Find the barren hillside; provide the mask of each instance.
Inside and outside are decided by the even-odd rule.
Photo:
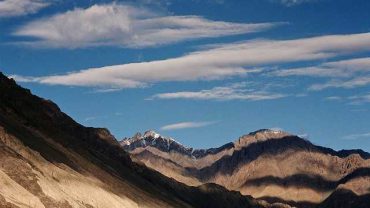
[[[132,207],[263,207],[258,205],[249,197],[242,196],[237,192],[230,192],[222,187],[210,184],[206,184],[199,187],[189,187],[166,177],[141,165],[134,163],[107,129],[83,127],[61,111],[56,104],[33,95],[30,91],[18,86],[14,80],[6,78],[0,72],[0,207],[22,207],[43,208],[58,207],[62,208],[73,207],[99,208]]]

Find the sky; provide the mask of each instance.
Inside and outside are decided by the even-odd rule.
[[[187,146],[198,148],[217,147],[250,132],[266,128],[279,129],[304,137],[315,144],[337,149],[363,149],[370,152],[370,1],[366,0],[207,0],[139,0],[135,1],[81,0],[1,0],[0,5],[0,71],[13,78],[22,86],[30,89],[34,94],[54,101],[66,113],[83,125],[108,128],[118,140],[151,129],[163,135],[172,137]]]

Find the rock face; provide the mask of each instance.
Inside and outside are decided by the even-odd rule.
[[[188,185],[197,186],[207,183],[214,183],[222,186],[230,190],[238,191],[244,195],[250,195],[258,199],[271,203],[280,203],[298,207],[369,207],[370,181],[370,154],[360,150],[346,150],[338,151],[314,145],[308,141],[297,136],[281,131],[263,129],[243,136],[234,141],[219,148],[204,150],[197,150],[183,146],[172,139],[165,138],[154,132],[123,140],[120,144],[126,151],[130,152],[132,159],[143,163],[147,166]],[[344,203],[338,202],[340,197]]]
[[[54,208],[87,207],[109,208],[134,207],[252,207],[265,207],[248,196],[243,196],[238,192],[227,191],[224,187],[214,184],[204,184],[198,187],[187,186],[165,176],[142,165],[133,162],[129,156],[107,129],[84,127],[62,112],[53,102],[37,97],[27,90],[17,85],[14,80],[9,79],[0,73],[0,207]]]

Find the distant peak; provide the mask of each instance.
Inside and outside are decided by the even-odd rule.
[[[152,137],[156,139],[162,136],[153,130],[149,130],[145,132],[143,136],[144,138],[148,137]]]
[[[269,140],[277,139],[281,139],[286,137],[289,136],[293,136],[293,135],[280,129],[262,129],[258,130],[242,136],[237,139],[239,140],[234,141],[234,145],[239,149],[247,146],[253,143],[257,142],[261,142]]]
[[[168,148],[172,142],[179,144],[177,145],[182,145],[171,138],[162,136],[158,133],[153,130],[149,130],[144,132],[144,134],[139,133],[139,132],[134,135],[133,137],[129,138],[124,138],[120,143],[124,148],[128,148],[132,146],[136,148],[137,147],[156,146],[156,144],[161,143],[165,143]]]
[[[120,143],[123,148],[127,151],[132,151],[138,148],[144,148],[153,147],[164,152],[176,152],[181,154],[186,155],[192,158],[198,158],[203,157],[209,154],[215,154],[225,149],[233,148],[233,143],[227,143],[227,144],[217,148],[203,149],[195,149],[191,147],[188,147],[178,142],[170,137],[166,137],[162,136],[153,130],[148,130],[142,135],[139,133],[135,134],[132,138],[127,138],[123,139]]]

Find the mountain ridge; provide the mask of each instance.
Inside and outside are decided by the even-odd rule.
[[[233,147],[233,143],[231,142],[216,148],[201,149],[197,149],[190,147],[184,145],[172,138],[163,136],[157,133],[153,130],[147,130],[142,136],[140,133],[136,133],[133,137],[129,138],[125,138],[120,141],[120,145],[127,151],[130,151],[136,148],[140,147],[153,146],[164,151],[176,151],[180,153],[184,154],[190,157],[199,158],[206,156],[208,154],[214,154],[227,148]]]
[[[278,202],[300,207],[315,207],[333,194],[334,198],[346,194],[353,196],[357,194],[366,196],[370,191],[370,166],[369,153],[361,150],[344,150],[336,151],[332,149],[315,145],[303,138],[281,131],[262,129],[242,136],[235,140],[229,148],[222,149],[215,154],[207,154],[197,158],[184,155],[175,148],[163,151],[150,143],[133,148],[124,147],[131,155],[134,160],[142,162],[149,167],[186,184],[196,186],[206,183],[215,183],[225,187],[230,190],[235,190],[247,195],[273,203]],[[325,201],[325,203],[334,203],[333,197]],[[362,201],[365,197],[358,197]],[[347,191],[336,191],[340,189]]]
[[[286,136],[292,136],[300,139],[305,140],[315,146],[326,150],[326,151],[339,156],[344,157],[348,156],[352,154],[359,154],[362,158],[366,159],[370,159],[370,153],[367,152],[361,149],[347,149],[335,150],[331,148],[319,146],[314,144],[308,140],[297,135],[286,132],[282,130],[266,129],[261,129],[245,134],[232,142],[227,143],[218,147],[204,148],[199,148],[199,149],[187,146],[182,144],[175,139],[171,137],[163,136],[155,131],[153,130],[149,130],[145,131],[143,135],[141,133],[137,133],[132,137],[125,138],[119,141],[120,145],[127,151],[131,151],[136,148],[141,147],[152,146],[160,149],[164,151],[175,151],[184,153],[188,156],[193,157],[198,159],[207,155],[208,154],[214,154],[225,149],[231,148],[235,147],[237,143],[240,143],[240,139],[244,137],[253,136],[259,133],[265,133],[278,134]],[[167,144],[166,148],[161,147],[156,144],[159,144],[154,141],[159,140],[163,140]],[[176,145],[171,146],[172,142]],[[176,147],[180,148],[182,150],[178,150]]]

